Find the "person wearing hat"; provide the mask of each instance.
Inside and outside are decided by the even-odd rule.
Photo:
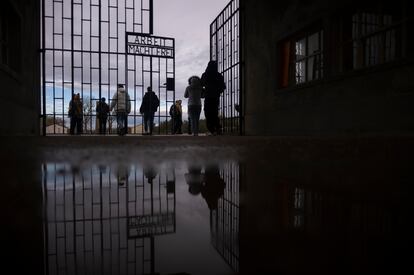
[[[105,97],[102,97],[100,101],[98,101],[96,109],[97,117],[97,118],[99,122],[99,134],[104,135],[106,134],[106,127],[108,116],[110,111],[109,106],[105,101],[106,101]]]

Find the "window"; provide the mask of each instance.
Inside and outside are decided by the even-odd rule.
[[[310,33],[304,36],[302,36],[296,39],[288,40],[283,42],[280,48],[281,52],[281,61],[279,86],[283,88],[294,85],[297,85],[323,78],[323,30],[319,31]]]
[[[339,72],[347,71],[370,67],[398,60],[404,56],[403,48],[404,42],[404,37],[403,26],[406,19],[406,15],[404,15],[403,1],[399,0],[392,1],[392,3],[381,1],[374,5],[359,6],[359,10],[351,10],[341,21],[342,26],[340,30],[341,35],[337,36],[335,41],[338,41],[337,47],[341,49],[340,58],[338,65]]]
[[[304,226],[305,214],[305,190],[301,188],[295,188],[293,194],[293,219],[292,223],[294,228],[301,228]]]
[[[312,34],[295,42],[295,83],[299,84],[319,79],[323,76],[322,64],[323,54],[322,56],[323,44],[322,42],[323,38],[323,30]]]
[[[353,68],[356,69],[376,65],[387,62],[392,61],[396,59],[396,45],[397,47],[396,34],[397,30],[392,26],[393,19],[391,15],[386,15],[367,13],[357,13],[352,16],[352,29],[353,63]]]
[[[9,68],[17,72],[20,71],[21,65],[21,30],[20,17],[17,13],[12,5],[7,1],[1,1],[0,6],[0,63]]]

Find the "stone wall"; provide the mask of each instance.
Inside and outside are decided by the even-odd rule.
[[[14,1],[6,0],[1,3],[2,10],[6,4],[13,10],[13,17],[6,13],[2,13],[3,21],[15,20],[11,22],[13,39],[16,39],[18,47],[14,47],[14,42],[11,44],[13,48],[12,51],[15,59],[13,61],[15,66],[11,66],[5,62],[0,62],[0,81],[1,85],[0,102],[0,115],[1,119],[0,128],[0,135],[38,135],[40,131],[39,123],[40,97],[40,56],[39,52],[40,44],[40,1],[22,0]],[[15,25],[16,20],[20,23]]]
[[[408,14],[404,24],[402,40],[404,56],[395,61],[361,69],[338,73],[333,63],[339,58],[338,52],[334,45],[336,32],[333,22],[346,10],[358,6],[361,1],[328,1],[324,0],[269,1],[242,0],[244,18],[242,22],[243,30],[243,38],[245,98],[245,134],[250,135],[322,135],[365,134],[414,134],[414,80],[413,27],[412,14]],[[326,48],[325,53],[324,76],[321,80],[281,89],[278,85],[280,54],[279,46],[282,41],[312,26],[317,21],[324,31],[325,38],[324,43]],[[374,1],[362,1],[365,6],[374,5]]]

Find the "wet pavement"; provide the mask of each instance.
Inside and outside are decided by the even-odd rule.
[[[5,263],[17,274],[29,271],[34,274],[376,274],[380,273],[397,274],[412,274],[412,227],[413,138],[372,137],[347,139],[331,138],[189,137],[106,137],[21,138],[2,138],[1,155],[3,181],[1,194],[2,232],[2,244]]]

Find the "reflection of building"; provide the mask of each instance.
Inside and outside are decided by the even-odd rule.
[[[119,185],[118,180],[119,176],[118,169],[102,166],[80,171],[74,166],[62,164],[46,164],[44,168],[45,212],[46,219],[44,223],[46,255],[45,256],[48,274],[103,274],[107,272],[113,274],[123,274],[132,273],[153,274],[155,270],[154,259],[155,235],[175,233],[175,177],[174,172],[162,173],[155,178],[152,185],[146,184],[141,166],[128,166],[128,170],[125,184]]]
[[[367,166],[363,166],[359,163],[354,166],[339,164],[340,173],[335,165],[319,166],[320,164],[307,167],[284,161],[276,162],[274,172],[266,166],[263,170],[258,164],[250,163],[244,167],[244,193],[242,210],[240,214],[242,222],[240,237],[240,271],[244,274],[273,274],[276,270],[283,274],[374,274],[385,270],[389,273],[404,266],[408,257],[404,250],[407,246],[406,240],[411,238],[411,231],[407,229],[408,222],[406,218],[409,195],[399,193],[401,189],[400,182],[391,182],[392,178],[381,179],[381,172],[374,176]],[[369,171],[368,176],[364,171]]]
[[[239,268],[239,221],[240,223],[239,214],[239,186],[240,182],[239,165],[236,163],[228,163],[221,166],[221,171],[220,173],[226,184],[224,195],[219,200],[217,209],[211,210],[210,222],[212,242],[213,245],[218,252],[234,271],[238,272]]]

